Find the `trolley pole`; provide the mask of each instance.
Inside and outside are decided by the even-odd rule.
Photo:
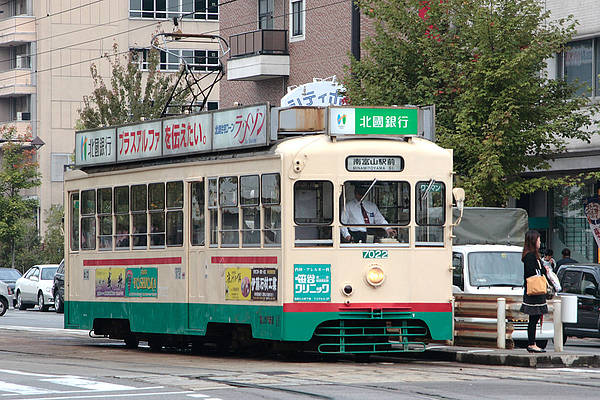
[[[497,347],[500,349],[505,349],[506,347],[506,298],[498,298],[497,301]]]

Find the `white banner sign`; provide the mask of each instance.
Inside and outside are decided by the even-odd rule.
[[[221,150],[245,147],[259,146],[267,144],[267,105],[259,105],[257,106],[246,107],[222,111],[218,111],[213,114],[213,150]]]
[[[316,81],[301,85],[288,92],[285,96],[283,96],[280,102],[281,107],[302,106],[319,106],[342,105],[346,104],[346,100],[344,96],[340,95],[339,92],[344,90],[343,86],[331,81]]]
[[[590,226],[590,228],[598,246],[600,246],[600,199],[597,197],[593,197],[584,199],[584,210],[586,218]]]
[[[162,149],[161,121],[150,122],[127,126],[117,128],[117,143],[118,161],[125,161],[138,160],[142,159],[160,157]]]
[[[199,114],[201,115],[181,116],[163,121],[163,156],[185,154],[203,152],[207,152],[211,150],[211,146],[212,128],[211,124],[212,120],[210,114]]]
[[[116,151],[115,128],[110,128],[101,130],[78,132],[76,134],[76,145],[75,147],[76,165],[86,165],[112,163],[116,162]]]

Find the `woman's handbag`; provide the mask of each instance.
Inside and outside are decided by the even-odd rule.
[[[527,295],[546,295],[548,285],[546,277],[542,275],[534,275],[526,279],[527,285]]]

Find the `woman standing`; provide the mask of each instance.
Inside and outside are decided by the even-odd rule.
[[[537,346],[535,341],[537,324],[544,314],[548,313],[545,294],[531,295],[527,295],[527,278],[537,275],[542,275],[546,276],[545,268],[542,268],[539,251],[540,245],[540,235],[536,230],[531,230],[526,233],[524,246],[522,256],[522,260],[524,264],[524,287],[523,302],[520,311],[525,314],[529,315],[528,330],[528,344],[527,351],[534,353],[542,353],[546,351]]]

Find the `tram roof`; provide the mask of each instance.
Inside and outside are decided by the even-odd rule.
[[[299,142],[315,139],[314,135],[320,135],[329,141],[338,140],[384,138],[390,140],[406,141],[414,137],[433,137],[435,107],[352,107],[344,106],[271,108],[268,103],[173,117],[118,126],[75,132],[76,168],[84,169],[128,167],[196,160],[231,158],[285,151],[290,146],[296,147]]]

